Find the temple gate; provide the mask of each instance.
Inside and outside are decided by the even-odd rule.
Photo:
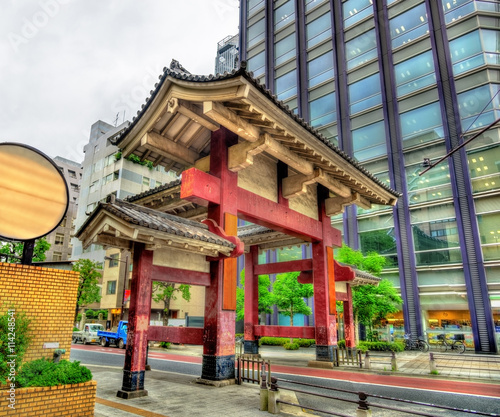
[[[202,379],[218,385],[234,381],[236,285],[236,258],[246,251],[245,328],[245,352],[258,352],[257,337],[264,336],[306,337],[316,339],[316,361],[332,361],[336,339],[336,293],[348,303],[350,286],[341,280],[336,289],[336,274],[342,267],[334,267],[333,248],[341,245],[340,232],[331,227],[330,216],[340,213],[346,205],[355,204],[368,209],[372,204],[395,205],[398,194],[383,184],[281,104],[242,68],[230,74],[201,77],[166,69],[155,89],[131,124],[114,142],[122,149],[123,158],[132,154],[183,175],[181,180],[136,196],[99,205],[77,233],[86,247],[93,242],[134,251],[134,262],[129,319],[129,342],[127,346],[123,382],[119,395],[125,398],[144,395],[144,375],[147,341],[152,340],[203,345]],[[258,326],[257,274],[302,271],[299,280],[314,283],[315,327]],[[206,286],[204,329],[149,326],[152,279]],[[312,244],[312,259],[258,266],[258,249],[302,243]],[[255,230],[238,230],[237,219],[252,222]],[[202,219],[204,224],[193,221]]]

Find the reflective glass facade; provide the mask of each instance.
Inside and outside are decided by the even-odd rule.
[[[247,33],[240,49],[255,77],[264,83],[287,105],[326,137],[394,189],[403,194],[396,207],[347,208],[345,214],[332,219],[332,224],[341,230],[347,244],[366,253],[375,250],[388,259],[383,275],[400,287],[405,301],[401,318],[408,333],[427,334],[437,325],[456,326],[470,334],[470,344],[478,351],[494,351],[500,334],[494,331],[500,322],[500,138],[498,126],[482,131],[500,117],[500,31],[497,23],[500,13],[499,2],[462,0],[453,1],[395,0],[278,0],[269,2],[241,0],[242,33]],[[464,141],[474,137],[470,143],[425,173],[424,159],[435,162]],[[456,317],[456,324],[442,314],[446,310]]]

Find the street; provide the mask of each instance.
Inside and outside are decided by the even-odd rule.
[[[459,394],[455,393],[423,389],[405,388],[379,384],[356,382],[334,379],[339,375],[333,372],[323,374],[332,376],[312,377],[308,375],[308,368],[287,367],[285,372],[273,372],[273,376],[289,380],[303,382],[324,387],[365,392],[370,395],[377,395],[464,409],[474,410],[493,415],[500,410],[500,399],[488,396]],[[201,358],[197,356],[183,356],[170,354],[162,351],[150,351],[148,362],[153,369],[198,377],[201,375]],[[83,364],[116,367],[123,367],[125,350],[110,347],[106,348],[96,345],[73,345],[70,360],[78,360]],[[297,394],[300,403],[303,408],[311,407],[349,414],[353,414],[356,407],[354,404],[301,394]],[[402,409],[410,412],[416,410],[427,413],[432,416],[441,416],[448,417],[469,415],[464,413],[425,408],[413,405],[373,398],[369,398],[370,404],[381,404]],[[304,387],[285,383],[279,383],[280,388],[291,389],[299,389],[336,397],[357,400],[357,396],[330,391],[325,389]],[[392,411],[382,410],[372,407],[373,415],[389,417],[402,416],[406,415],[399,411]],[[443,389],[447,389],[445,381]],[[148,381],[146,375],[146,386]]]

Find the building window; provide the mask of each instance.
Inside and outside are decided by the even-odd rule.
[[[331,22],[330,13],[327,13],[307,24],[306,25],[306,44],[308,49],[316,45],[326,39],[330,39],[332,35]]]
[[[353,39],[345,43],[347,63],[347,69],[350,70],[359,66],[378,57],[377,49],[377,44],[375,34],[375,29],[372,29]]]
[[[349,85],[348,89],[350,108],[350,114],[352,115],[366,110],[373,107],[380,105],[382,101],[380,81],[380,75],[377,73],[365,78],[350,85]]]
[[[56,245],[60,245],[64,244],[64,234],[56,233],[55,237],[55,241],[54,244]]]
[[[89,189],[89,193],[92,193],[97,191],[98,189],[99,184],[99,180],[95,180],[97,181],[94,181],[91,185]]]
[[[119,176],[119,171],[116,171],[111,174],[108,175],[103,178],[103,185],[104,185],[113,181],[118,180]]]
[[[425,3],[422,4],[397,16],[390,20],[389,24],[392,41],[392,47],[395,48],[408,43],[429,33],[428,20]]]
[[[70,188],[71,186],[72,191],[77,192],[79,192],[79,188],[78,184],[70,183]]]
[[[142,180],[142,184],[147,187],[149,188],[150,186],[150,178],[145,176],[143,176]]]
[[[496,146],[492,148],[483,149],[468,153],[468,165],[470,174],[472,181],[473,192],[476,193],[485,191],[496,190],[500,189],[500,146]]]
[[[397,87],[397,93],[398,97],[415,92],[431,85],[435,85],[436,81],[436,77],[434,69],[434,62],[432,52],[429,51],[422,54],[397,64],[394,68]]]
[[[294,1],[290,0],[285,3],[274,11],[274,27],[275,31],[285,26],[289,23],[293,22],[295,18]]]
[[[254,77],[256,78],[260,76],[265,73],[265,51],[262,51],[256,55],[250,58],[249,58],[247,62],[249,71],[253,72]]]
[[[106,294],[109,295],[117,294],[116,293],[116,287],[117,281],[108,281],[107,284],[107,290]]]
[[[343,3],[343,10],[344,28],[348,28],[368,16],[373,16],[373,9],[372,0],[348,0]]]
[[[492,100],[493,96],[500,90],[500,85],[485,85],[457,95],[459,111],[462,121],[462,128],[464,132],[485,127],[499,117],[498,109],[500,108],[500,98],[498,95]]]
[[[283,39],[275,43],[275,65],[277,66],[296,56],[296,49],[295,32],[294,32]]]
[[[77,178],[76,176],[76,172],[72,170],[68,170],[68,174],[70,178]]]
[[[335,93],[331,93],[312,101],[309,103],[310,113],[310,125],[316,128],[323,126],[331,123],[336,121],[337,116],[336,107],[336,102]]]
[[[362,161],[374,158],[383,155],[387,154],[386,139],[386,134],[383,120],[382,121],[366,126],[352,131],[352,136],[354,156],[358,161]]]
[[[108,257],[112,258],[109,260],[109,267],[117,267],[119,263],[119,254],[113,254]]]
[[[308,84],[308,88],[311,88],[326,81],[334,78],[334,73],[333,50],[326,53],[315,58],[308,62],[307,67]]]
[[[112,154],[105,157],[104,161],[104,165],[105,167],[110,165],[112,164],[116,161],[115,154]]]
[[[264,40],[265,34],[265,19],[262,19],[257,22],[251,26],[248,27],[247,36],[248,41],[247,42],[247,47],[250,48],[255,45]]]
[[[60,252],[54,252],[52,257],[52,261],[56,262],[58,261],[62,261],[62,253]]]
[[[297,73],[295,69],[285,74],[280,77],[276,78],[276,94],[279,100],[285,100],[297,94]]]
[[[417,145],[440,139],[444,137],[440,107],[439,103],[437,102],[416,109],[408,112],[402,113],[400,116],[403,141],[403,147],[406,148]]]
[[[265,2],[264,0],[248,0],[248,15],[250,16],[259,10],[264,6]]]

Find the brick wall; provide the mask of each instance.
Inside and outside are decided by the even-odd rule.
[[[77,272],[22,265],[18,264],[0,263],[0,307],[3,311],[13,305],[17,308],[24,311],[32,320],[31,328],[33,335],[33,339],[23,361],[35,360],[43,357],[52,358],[54,349],[44,349],[42,344],[58,342],[60,349],[66,349],[66,354],[61,358],[69,359],[79,276]]]
[[[10,404],[8,390],[0,391],[0,417],[6,416],[27,417],[50,417],[63,416],[72,417],[76,416],[81,417],[94,417],[96,389],[96,381],[89,381],[84,383],[69,385],[64,385],[49,387],[35,387],[19,388],[15,390],[15,409],[13,410],[7,406]]]

